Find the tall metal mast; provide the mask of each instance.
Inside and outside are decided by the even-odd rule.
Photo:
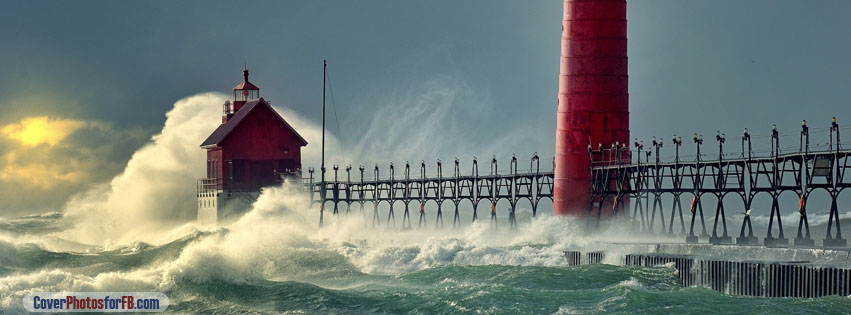
[[[322,106],[322,120],[321,161],[321,186],[320,191],[321,195],[320,199],[321,203],[320,210],[320,228],[323,224],[323,219],[325,203],[325,191],[326,187],[325,182],[325,168],[324,164],[325,158],[325,118],[326,112],[325,108],[326,96],[326,76],[327,60],[323,60],[323,83]]]
[[[323,185],[325,178],[325,168],[324,164],[325,156],[325,124],[326,120],[325,118],[326,112],[326,108],[325,104],[326,100],[326,72],[327,64],[326,60],[323,60],[323,84],[322,107],[322,146],[321,159],[322,177]]]

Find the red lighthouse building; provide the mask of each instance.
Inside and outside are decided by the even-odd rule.
[[[301,147],[308,145],[304,138],[259,95],[259,88],[248,80],[249,73],[247,69],[243,71],[243,81],[233,89],[233,101],[226,101],[223,107],[222,123],[200,146],[207,151],[207,178],[199,180],[198,191],[199,206],[198,219],[199,223],[212,224],[248,208],[257,197],[262,187],[278,184],[283,177],[301,178]]]
[[[564,0],[561,55],[558,98],[554,185],[554,214],[559,215],[582,215],[588,211],[591,200],[591,165],[589,149],[615,148],[621,150],[629,141],[629,115],[626,0]],[[624,151],[628,156],[628,148]]]

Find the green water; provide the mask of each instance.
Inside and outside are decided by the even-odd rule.
[[[461,313],[518,314],[695,314],[712,312],[750,314],[846,314],[851,312],[851,301],[844,297],[828,297],[816,299],[775,299],[727,296],[704,288],[680,288],[672,268],[652,268],[594,265],[575,267],[492,266],[441,266],[397,276],[369,276],[356,279],[356,283],[346,288],[298,282],[268,282],[245,284],[215,282],[187,284],[181,287],[179,294],[198,298],[171,306],[171,311],[238,313],[245,312],[273,312],[411,314]],[[339,279],[345,283],[354,279]]]
[[[256,313],[351,314],[690,314],[725,313],[752,314],[851,314],[851,299],[837,296],[812,299],[770,298],[728,296],[705,288],[681,287],[673,267],[645,267],[602,265],[566,266],[557,243],[486,245],[466,236],[438,238],[425,242],[402,243],[372,248],[346,243],[302,240],[278,244],[274,242],[238,245],[236,254],[226,252],[218,245],[228,242],[229,231],[195,233],[159,246],[141,243],[109,250],[81,252],[48,251],[33,242],[0,241],[0,313],[23,313],[22,296],[31,291],[162,291],[171,298],[168,313],[230,314]],[[6,236],[20,233],[20,228],[3,230]],[[16,223],[6,221],[6,227]]]

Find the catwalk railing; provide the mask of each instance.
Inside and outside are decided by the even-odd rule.
[[[851,150],[843,149],[839,136],[839,126],[834,119],[830,127],[821,129],[830,134],[829,143],[811,150],[809,129],[804,120],[800,134],[799,145],[790,152],[781,152],[779,131],[774,126],[770,136],[771,146],[767,155],[758,156],[753,149],[750,135],[746,129],[741,139],[742,153],[733,158],[724,153],[725,136],[719,133],[716,137],[718,152],[712,160],[706,160],[701,152],[703,137],[695,134],[693,138],[697,154],[693,160],[685,161],[680,156],[681,137],[674,137],[675,156],[673,162],[662,162],[659,155],[663,143],[654,138],[655,162],[649,162],[653,152],[645,151],[643,143],[635,141],[635,152],[625,144],[616,144],[608,148],[589,149],[592,166],[592,201],[589,205],[587,223],[590,228],[599,227],[602,217],[624,217],[630,220],[636,230],[651,233],[665,233],[673,235],[677,216],[681,234],[686,234],[686,242],[694,243],[699,240],[695,232],[696,220],[700,221],[701,236],[707,237],[711,244],[732,244],[727,223],[729,217],[723,201],[731,196],[742,203],[743,220],[736,244],[758,244],[758,238],[754,236],[751,220],[751,211],[754,199],[761,194],[766,194],[772,199],[767,233],[764,240],[765,245],[774,246],[788,245],[781,222],[781,209],[780,196],[787,192],[794,193],[798,201],[795,207],[800,215],[794,244],[798,246],[814,246],[807,215],[807,206],[814,191],[823,190],[828,193],[830,206],[828,223],[823,245],[831,247],[846,246],[846,240],[842,237],[837,200],[842,191],[851,186],[851,176],[846,176]],[[703,205],[707,198],[715,199],[717,203],[711,235],[707,234]],[[689,197],[690,224],[687,231],[683,213],[682,198]],[[663,198],[671,200],[670,208],[666,209]]]
[[[382,219],[379,215],[378,206],[382,203],[389,204],[389,211],[385,222],[389,226],[395,226],[396,222],[394,206],[400,201],[404,206],[402,217],[402,228],[412,228],[410,209],[415,202],[419,215],[418,227],[426,227],[427,221],[425,207],[428,202],[436,203],[437,209],[434,219],[436,227],[442,227],[444,203],[448,203],[454,209],[453,226],[460,226],[459,204],[468,200],[473,206],[472,222],[478,220],[477,207],[480,202],[490,203],[491,224],[497,224],[497,204],[501,199],[509,202],[508,219],[510,228],[516,227],[515,211],[518,202],[524,199],[529,200],[534,216],[541,198],[553,198],[553,171],[541,171],[539,158],[536,153],[531,159],[528,170],[519,171],[517,157],[512,157],[508,172],[500,174],[498,168],[498,162],[495,157],[491,160],[489,172],[483,175],[479,173],[478,161],[474,157],[469,175],[462,175],[460,161],[456,159],[454,163],[454,171],[450,177],[444,177],[442,161],[438,160],[436,166],[437,175],[427,176],[425,161],[421,163],[419,177],[412,176],[410,163],[406,163],[402,176],[396,177],[394,164],[390,164],[388,177],[381,179],[379,165],[374,166],[372,180],[364,177],[365,167],[359,167],[360,179],[352,180],[352,170],[351,166],[345,168],[345,180],[339,177],[339,166],[333,165],[333,180],[314,179],[314,169],[309,169],[309,176],[305,181],[311,196],[311,201],[320,203],[320,225],[322,225],[326,211],[330,209],[335,216],[340,213],[340,204],[345,204],[347,213],[351,211],[352,205],[357,204],[362,212],[367,204],[372,207],[373,216],[372,221],[373,226],[382,224]]]
[[[588,208],[587,223],[590,230],[597,229],[604,218],[628,218],[637,232],[675,234],[675,222],[688,243],[698,242],[695,227],[699,219],[701,234],[712,244],[733,244],[728,227],[729,216],[724,201],[731,197],[741,201],[742,223],[736,243],[748,245],[759,243],[754,234],[750,210],[757,196],[766,195],[771,199],[768,227],[765,238],[765,245],[780,246],[790,244],[783,231],[780,196],[788,192],[796,195],[799,218],[795,245],[814,246],[806,210],[814,191],[822,190],[827,193],[830,206],[824,246],[846,246],[846,241],[841,234],[838,199],[842,191],[851,186],[851,176],[846,177],[851,150],[843,149],[839,126],[834,119],[829,127],[809,129],[804,121],[800,132],[780,133],[774,126],[766,139],[770,139],[770,150],[754,150],[751,134],[746,129],[741,138],[741,153],[724,153],[726,137],[719,133],[715,136],[719,151],[710,155],[702,153],[703,137],[695,134],[696,156],[680,156],[682,138],[674,136],[674,161],[663,162],[660,153],[664,142],[654,139],[655,161],[650,161],[654,152],[644,149],[643,143],[635,141],[635,152],[625,144],[617,143],[606,149],[600,144],[595,151],[590,146],[592,198]],[[325,218],[326,210],[335,215],[339,214],[342,204],[348,214],[356,204],[362,212],[369,205],[372,209],[372,226],[383,224],[377,207],[383,202],[389,206],[385,222],[395,227],[397,202],[403,203],[402,228],[411,228],[411,207],[418,208],[420,228],[427,225],[425,206],[432,201],[437,207],[434,220],[436,227],[443,227],[443,212],[447,203],[454,210],[453,226],[460,226],[459,204],[468,200],[473,208],[472,221],[478,220],[478,206],[482,201],[490,204],[491,223],[496,223],[497,202],[504,199],[509,203],[508,216],[510,227],[516,227],[515,209],[519,201],[526,199],[531,203],[532,213],[536,215],[540,200],[553,197],[553,171],[541,171],[539,158],[536,153],[531,159],[528,170],[518,170],[518,158],[512,157],[507,173],[499,173],[497,159],[493,157],[488,174],[479,174],[478,162],[474,157],[470,175],[462,175],[460,163],[456,158],[452,175],[444,177],[442,161],[437,161],[436,174],[427,175],[425,162],[421,163],[419,177],[412,176],[410,164],[406,163],[402,176],[397,179],[393,163],[389,167],[388,176],[382,179],[378,165],[374,166],[372,179],[366,179],[364,166],[359,167],[359,178],[352,181],[352,166],[345,168],[345,178],[341,179],[338,165],[333,166],[333,179],[327,174],[316,179],[313,168],[304,182],[312,202],[320,204],[320,225]],[[708,198],[717,202],[711,234],[708,234],[703,207]],[[829,133],[829,143],[810,145],[810,134]],[[799,137],[797,146],[780,148],[781,135]],[[689,198],[690,219],[683,212],[683,198]],[[688,229],[684,223],[690,221]]]

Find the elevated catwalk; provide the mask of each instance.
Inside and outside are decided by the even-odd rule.
[[[519,169],[517,157],[512,157],[507,171],[500,173],[498,161],[495,157],[490,161],[489,168],[480,173],[478,160],[474,157],[469,175],[462,175],[460,160],[455,159],[454,164],[454,172],[449,176],[444,176],[443,164],[439,159],[436,164],[436,173],[427,174],[425,161],[421,163],[419,176],[412,174],[410,164],[406,163],[402,175],[397,177],[393,163],[382,179],[379,166],[375,165],[373,178],[364,177],[365,167],[359,166],[360,177],[352,179],[352,166],[345,167],[345,179],[340,178],[339,167],[333,165],[333,180],[314,181],[314,168],[308,169],[309,177],[302,179],[306,191],[310,193],[311,203],[320,203],[320,227],[327,207],[331,207],[333,216],[339,214],[339,207],[344,204],[347,213],[351,211],[353,204],[357,204],[362,212],[366,206],[373,209],[372,226],[381,225],[396,226],[394,205],[400,201],[404,206],[401,223],[403,229],[412,228],[410,211],[412,206],[418,208],[419,217],[418,228],[424,228],[431,219],[426,218],[425,205],[430,202],[437,205],[437,211],[433,221],[436,227],[443,227],[443,209],[445,202],[454,208],[453,227],[461,226],[459,207],[460,202],[468,202],[473,206],[472,222],[478,221],[477,205],[483,202],[490,205],[490,223],[496,223],[497,203],[501,200],[506,200],[509,205],[508,213],[509,227],[516,228],[515,208],[518,202],[526,198],[531,204],[533,216],[537,214],[538,203],[544,198],[553,199],[553,171],[542,171],[538,155],[534,154],[529,163],[529,169]],[[385,222],[378,214],[378,206],[385,202],[390,208]]]
[[[595,228],[601,223],[601,216],[624,216],[635,222],[637,231],[674,235],[676,226],[689,243],[697,243],[696,224],[700,224],[700,234],[713,244],[732,244],[727,223],[728,215],[724,200],[730,198],[741,201],[741,207],[733,210],[744,215],[736,244],[755,245],[759,239],[754,235],[750,215],[754,199],[761,194],[771,197],[770,218],[764,244],[768,246],[789,246],[781,221],[781,208],[794,207],[800,215],[794,246],[811,246],[815,244],[810,232],[807,207],[812,201],[812,192],[819,190],[827,192],[829,199],[819,201],[829,205],[829,219],[825,236],[821,244],[825,247],[845,247],[846,242],[841,233],[838,198],[843,191],[851,186],[851,176],[845,176],[851,165],[851,151],[841,142],[839,125],[834,118],[829,126],[813,131],[829,133],[827,145],[814,150],[810,145],[810,128],[803,120],[798,146],[781,148],[781,133],[773,126],[770,135],[770,150],[767,154],[753,150],[750,133],[746,129],[741,138],[741,153],[725,154],[724,145],[727,137],[720,133],[715,136],[719,151],[710,155],[702,153],[703,136],[696,134],[692,137],[697,153],[687,161],[680,156],[681,137],[673,137],[675,156],[673,161],[661,161],[660,152],[663,142],[653,139],[656,161],[650,162],[651,150],[644,151],[643,142],[635,141],[635,159],[629,156],[630,147],[625,144],[588,150],[592,164],[592,197],[588,210],[590,227]],[[702,202],[708,199],[717,201],[711,235],[707,233]],[[782,205],[779,196],[790,193],[798,197],[795,205]],[[663,196],[671,199],[667,220]],[[685,216],[683,210],[683,197],[690,198]],[[627,204],[634,206],[631,215]],[[686,227],[685,220],[691,223]]]

